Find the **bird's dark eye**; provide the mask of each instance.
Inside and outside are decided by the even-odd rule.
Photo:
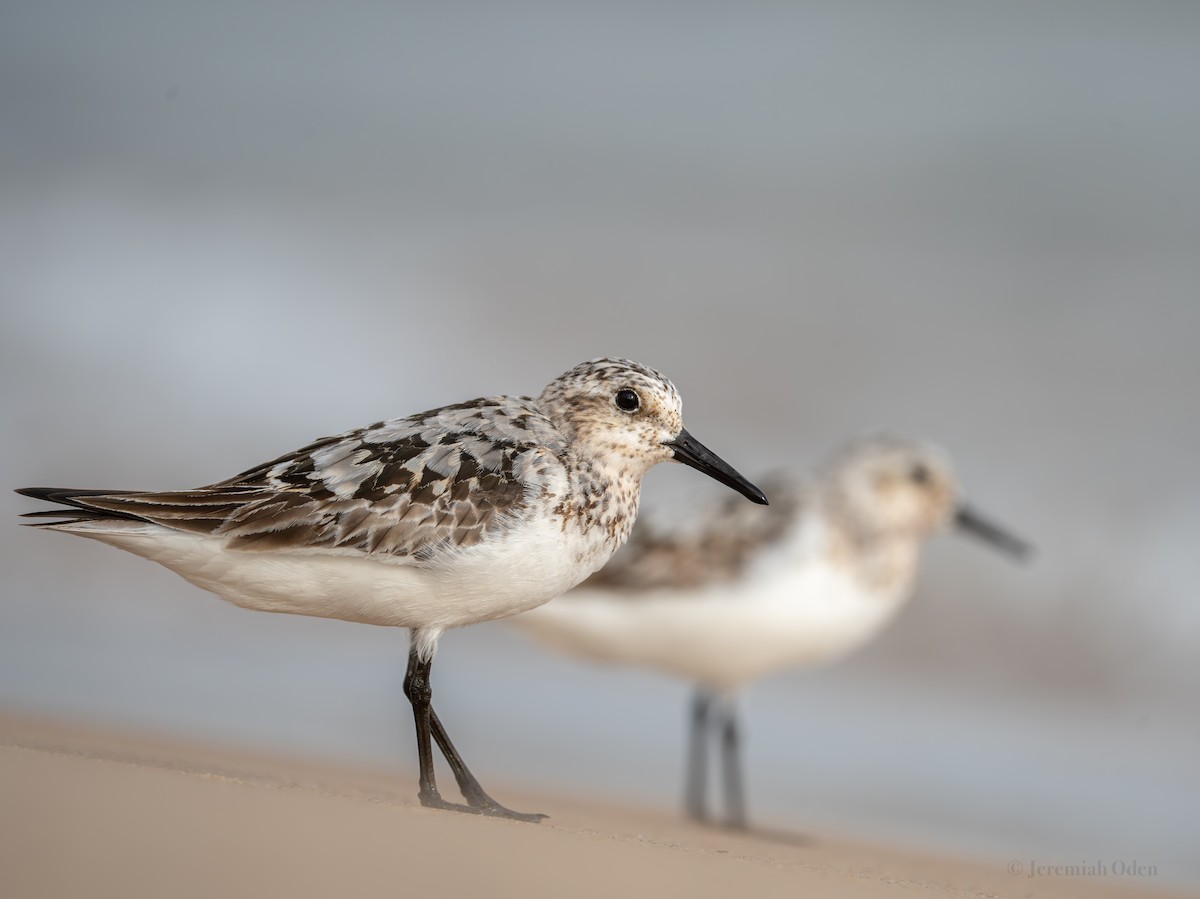
[[[910,473],[910,477],[913,482],[917,484],[925,484],[929,482],[930,478],[930,471],[925,465],[918,463],[911,468]]]
[[[634,390],[626,388],[618,391],[615,396],[615,402],[618,408],[623,411],[631,413],[637,411],[640,406],[640,398]]]

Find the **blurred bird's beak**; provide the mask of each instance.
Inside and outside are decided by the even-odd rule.
[[[1032,545],[1012,535],[997,525],[989,521],[967,506],[961,504],[956,511],[955,524],[961,529],[989,543],[1018,560],[1023,561],[1032,553]]]
[[[682,429],[673,440],[665,441],[664,445],[672,449],[676,460],[708,475],[718,481],[734,489],[755,503],[765,505],[769,504],[765,494],[714,453],[689,434],[686,429]]]

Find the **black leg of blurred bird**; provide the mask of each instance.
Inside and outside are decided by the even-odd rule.
[[[410,650],[408,667],[404,682],[404,692],[412,705],[417,735],[419,763],[419,799],[422,806],[510,818],[532,822],[540,821],[545,815],[520,813],[507,809],[490,797],[467,767],[432,707],[430,677],[431,661],[420,661],[414,640]],[[437,744],[450,767],[468,805],[449,802],[441,796],[436,786],[431,737]]]
[[[724,718],[721,731],[723,754],[723,770],[726,811],[726,826],[735,829],[745,829],[747,825],[742,774],[740,759],[740,738],[737,717],[736,699],[727,696],[723,704]]]
[[[685,810],[688,817],[698,821],[707,821],[705,797],[707,782],[707,762],[708,720],[714,697],[702,688],[697,688],[692,702],[685,793]]]

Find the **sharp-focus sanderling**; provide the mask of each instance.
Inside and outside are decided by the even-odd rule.
[[[403,689],[414,711],[420,767],[420,802],[426,806],[530,820],[543,817],[512,812],[491,799],[467,768],[431,706],[430,666],[443,630],[525,611],[567,590],[601,567],[627,537],[637,514],[641,480],[652,465],[672,459],[696,468],[761,504],[765,495],[683,429],[680,397],[673,384],[655,370],[625,360],[600,359],[581,364],[549,384],[539,397],[501,396],[477,399],[329,437],[213,485],[184,491],[146,492],[27,488],[17,492],[68,507],[28,514],[53,520],[39,525],[100,540],[162,564],[202,588],[245,608],[411,628],[410,655]],[[435,785],[431,735],[454,772],[467,806],[444,801]]]
[[[697,515],[663,523],[644,518],[634,530],[629,544],[611,563],[569,595],[512,620],[546,643],[586,658],[651,667],[695,682],[685,794],[686,813],[699,820],[706,819],[706,731],[710,725],[722,735],[727,824],[746,825],[735,709],[736,692],[747,683],[786,668],[829,662],[870,640],[891,619],[912,593],[922,541],[950,521],[1020,558],[1029,548],[960,503],[947,457],[931,447],[889,436],[856,440],[839,452],[811,483],[780,476],[764,481],[773,502],[765,511],[723,503]]]

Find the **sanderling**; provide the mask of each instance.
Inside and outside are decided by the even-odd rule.
[[[90,537],[156,561],[195,584],[245,608],[411,628],[410,652],[404,687],[416,724],[421,805],[535,821],[544,816],[512,812],[491,799],[467,768],[431,705],[430,670],[438,639],[445,629],[510,615],[537,606],[570,588],[601,567],[628,536],[637,513],[641,480],[652,465],[672,459],[694,467],[761,504],[765,495],[683,429],[680,397],[674,385],[655,370],[625,360],[599,359],[578,365],[549,384],[539,397],[503,396],[475,399],[329,437],[213,485],[184,491],[146,492],[27,488],[20,493],[69,507],[30,513],[28,517],[57,518],[40,526]],[[467,806],[443,800],[435,784],[431,735],[454,772]]]
[[[685,791],[686,813],[699,820],[706,820],[706,730],[710,725],[721,732],[727,824],[746,826],[735,710],[736,691],[750,682],[786,668],[829,662],[870,640],[891,619],[912,593],[922,541],[951,521],[1020,558],[1029,548],[961,503],[947,457],[930,447],[891,436],[856,440],[837,454],[811,483],[778,476],[763,482],[772,497],[769,510],[723,503],[694,516],[658,523],[644,515],[626,548],[611,563],[569,595],[511,620],[551,646],[592,659],[645,666],[685,678],[695,683]]]

